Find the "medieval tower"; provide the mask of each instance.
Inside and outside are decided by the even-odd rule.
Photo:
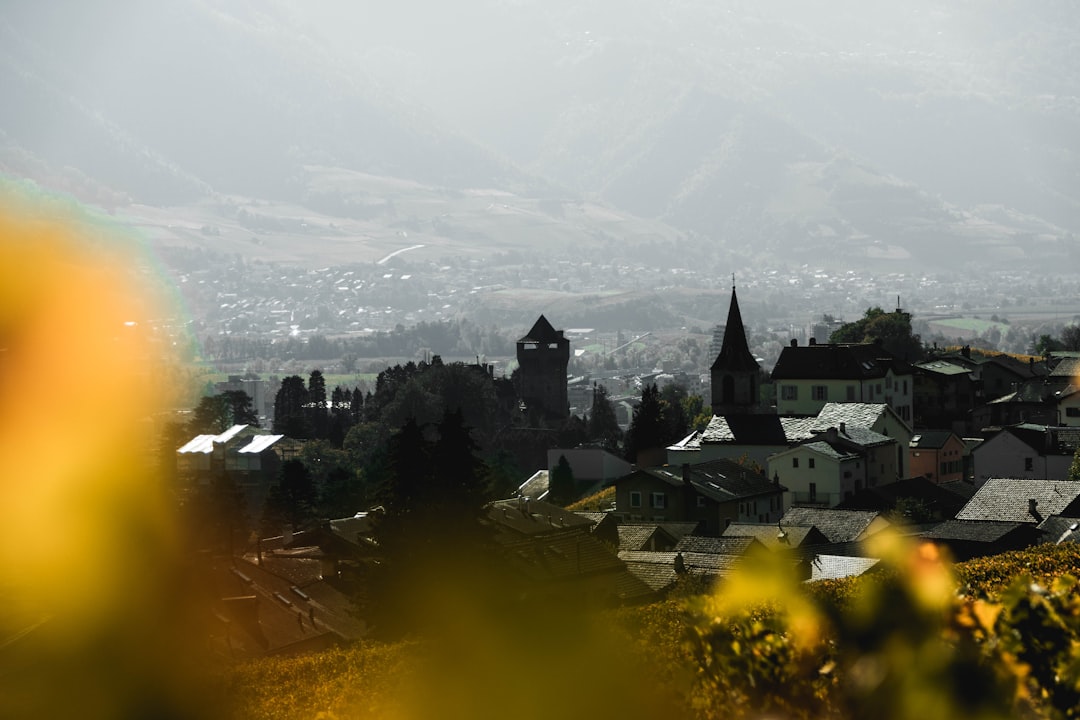
[[[517,373],[517,392],[527,409],[538,411],[548,418],[563,420],[569,416],[569,408],[567,388],[567,371],[570,354],[570,343],[562,331],[556,331],[542,314],[528,333],[517,341],[516,352],[519,369]]]

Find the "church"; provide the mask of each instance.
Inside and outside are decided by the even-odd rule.
[[[733,286],[722,346],[710,369],[711,405],[713,415],[739,415],[760,413],[760,367],[750,350],[738,302],[735,286]]]

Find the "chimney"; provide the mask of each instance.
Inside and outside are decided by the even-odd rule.
[[[1037,520],[1041,521],[1043,516],[1037,511],[1038,500],[1034,498],[1029,498],[1028,502],[1029,506],[1029,514],[1033,516]]]
[[[792,338],[790,342],[790,347],[794,347],[792,348],[798,347],[798,341],[796,338]]]
[[[846,423],[844,422],[840,422],[839,425],[839,433],[842,435],[846,435]]]
[[[685,486],[691,486],[690,473],[690,463],[683,463],[681,469],[682,481]]]
[[[809,340],[809,344],[810,346],[814,346],[818,343],[817,342],[815,337],[811,337]]]
[[[826,432],[826,442],[831,443],[836,442],[838,437],[837,428],[831,425]]]

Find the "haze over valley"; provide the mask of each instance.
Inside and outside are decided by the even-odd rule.
[[[177,249],[202,249],[206,272],[234,257],[309,270],[356,265],[381,279],[418,286],[392,295],[426,298],[404,302],[364,298],[354,308],[388,310],[383,323],[354,322],[377,329],[465,314],[482,322],[523,324],[538,311],[558,307],[570,323],[600,324],[589,312],[598,296],[657,309],[646,322],[708,326],[723,319],[716,294],[732,284],[760,285],[767,295],[745,294],[749,320],[801,326],[820,313],[854,316],[869,306],[901,303],[919,315],[1010,309],[1066,320],[1080,309],[1076,278],[1080,216],[1080,54],[1075,52],[1078,16],[1069,2],[1001,3],[770,2],[588,3],[477,0],[449,5],[409,2],[374,7],[335,2],[170,0],[150,5],[129,0],[43,3],[9,2],[0,21],[0,171],[104,209],[148,238],[168,264]]]

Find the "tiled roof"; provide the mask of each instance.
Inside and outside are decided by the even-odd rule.
[[[588,519],[555,505],[539,500],[527,500],[523,499],[500,500],[490,503],[487,509],[487,519],[497,526],[520,534],[529,535],[552,533],[568,528],[581,527],[590,527],[593,523]]]
[[[1080,496],[1080,482],[1064,480],[1047,480],[1004,478],[991,478],[986,481],[956,516],[959,520],[991,520],[1035,524],[1054,514],[1062,514],[1074,504]],[[1030,500],[1036,500],[1035,515],[1030,510]]]
[[[894,508],[900,499],[907,498],[920,500],[933,512],[940,513],[939,517],[953,517],[974,494],[974,486],[970,483],[958,481],[942,484],[932,482],[921,476],[896,481],[860,490],[839,504],[836,509],[885,510]]]
[[[567,342],[561,332],[556,331],[542,313],[526,335],[518,340],[519,343],[531,342],[540,343],[563,343]]]
[[[941,449],[948,441],[950,437],[954,436],[953,432],[945,430],[920,430],[913,436],[909,445],[910,448],[929,449]]]
[[[787,548],[796,548],[806,544],[822,544],[828,542],[827,538],[819,531],[811,526],[784,525],[782,528],[775,524],[741,523],[732,523],[723,531],[723,538],[753,538],[770,549]],[[780,537],[781,528],[784,536]]]
[[[883,348],[875,344],[817,344],[804,346],[784,347],[773,369],[772,376],[773,380],[798,379],[871,379],[883,377],[891,370],[895,373],[910,373],[910,366],[896,358]]]
[[[686,552],[682,553],[674,552],[622,551],[617,555],[626,565],[628,570],[655,590],[663,590],[674,584],[678,577],[675,568],[675,557],[681,554],[687,574],[711,578],[720,576],[731,570],[740,560],[737,556],[708,553]]]
[[[865,573],[880,563],[880,559],[854,556],[826,555],[817,555],[810,563],[811,576],[807,582],[831,579],[839,579],[847,577],[856,577]]]
[[[842,510],[807,507],[793,507],[788,510],[780,521],[780,526],[815,526],[831,543],[848,542],[859,540],[874,521],[881,516],[875,511]]]
[[[703,443],[729,443],[751,445],[786,445],[809,439],[831,427],[839,428],[841,422],[855,441],[876,443],[889,441],[886,436],[866,435],[882,415],[890,411],[887,405],[866,403],[827,403],[816,417],[793,417],[770,414],[714,416],[698,438],[690,437],[682,441],[684,446],[699,447]]]
[[[962,365],[941,360],[931,360],[913,364],[915,368],[925,372],[949,376],[965,374],[969,374],[970,370]]]
[[[576,511],[576,514],[588,520],[594,524],[599,524],[602,520],[610,514],[603,512],[598,512]]]
[[[717,459],[708,462],[692,465],[685,469],[693,489],[703,495],[719,502],[724,502],[776,492],[778,488],[763,475],[728,459]],[[667,465],[659,468],[639,468],[637,472],[646,474],[675,486],[682,486],[684,467]]]
[[[1052,377],[1080,378],[1080,358],[1074,357],[1067,357],[1060,360],[1050,373],[1051,378]]]
[[[1043,534],[1045,541],[1054,543],[1065,542],[1080,542],[1080,518],[1074,517],[1066,517],[1059,515],[1051,515],[1039,524],[1038,528]]]
[[[590,534],[576,529],[548,535],[511,538],[505,534],[498,537],[502,552],[512,566],[524,577],[535,582],[570,578],[579,576],[620,572],[624,567],[610,547]]]
[[[870,428],[884,415],[890,412],[888,404],[870,403],[847,403],[829,402],[824,405],[816,417],[816,427],[826,427],[833,426],[838,427],[841,422],[849,426],[865,427]]]
[[[757,445],[780,445],[788,443],[782,424],[782,417],[771,414],[752,414],[746,415],[713,416],[701,437],[701,443],[718,443],[722,442]]]
[[[642,550],[647,549],[649,542],[656,534],[658,530],[658,526],[654,524],[620,524],[617,529],[619,541],[618,546],[620,550]]]
[[[747,536],[717,537],[688,536],[682,538],[673,549],[678,552],[690,552],[742,556],[753,546],[759,544],[755,538]],[[775,536],[775,524],[773,530]]]
[[[831,445],[823,440],[803,443],[801,447],[812,451],[822,456],[838,460],[844,460],[855,459],[861,457],[856,453],[844,451]]]
[[[658,523],[661,528],[677,541],[688,535],[696,532],[700,523],[695,521],[665,521]]]
[[[937,540],[992,543],[1000,540],[1024,525],[1020,523],[993,521],[963,520],[953,519],[944,522],[921,534],[923,538],[930,540]]]

